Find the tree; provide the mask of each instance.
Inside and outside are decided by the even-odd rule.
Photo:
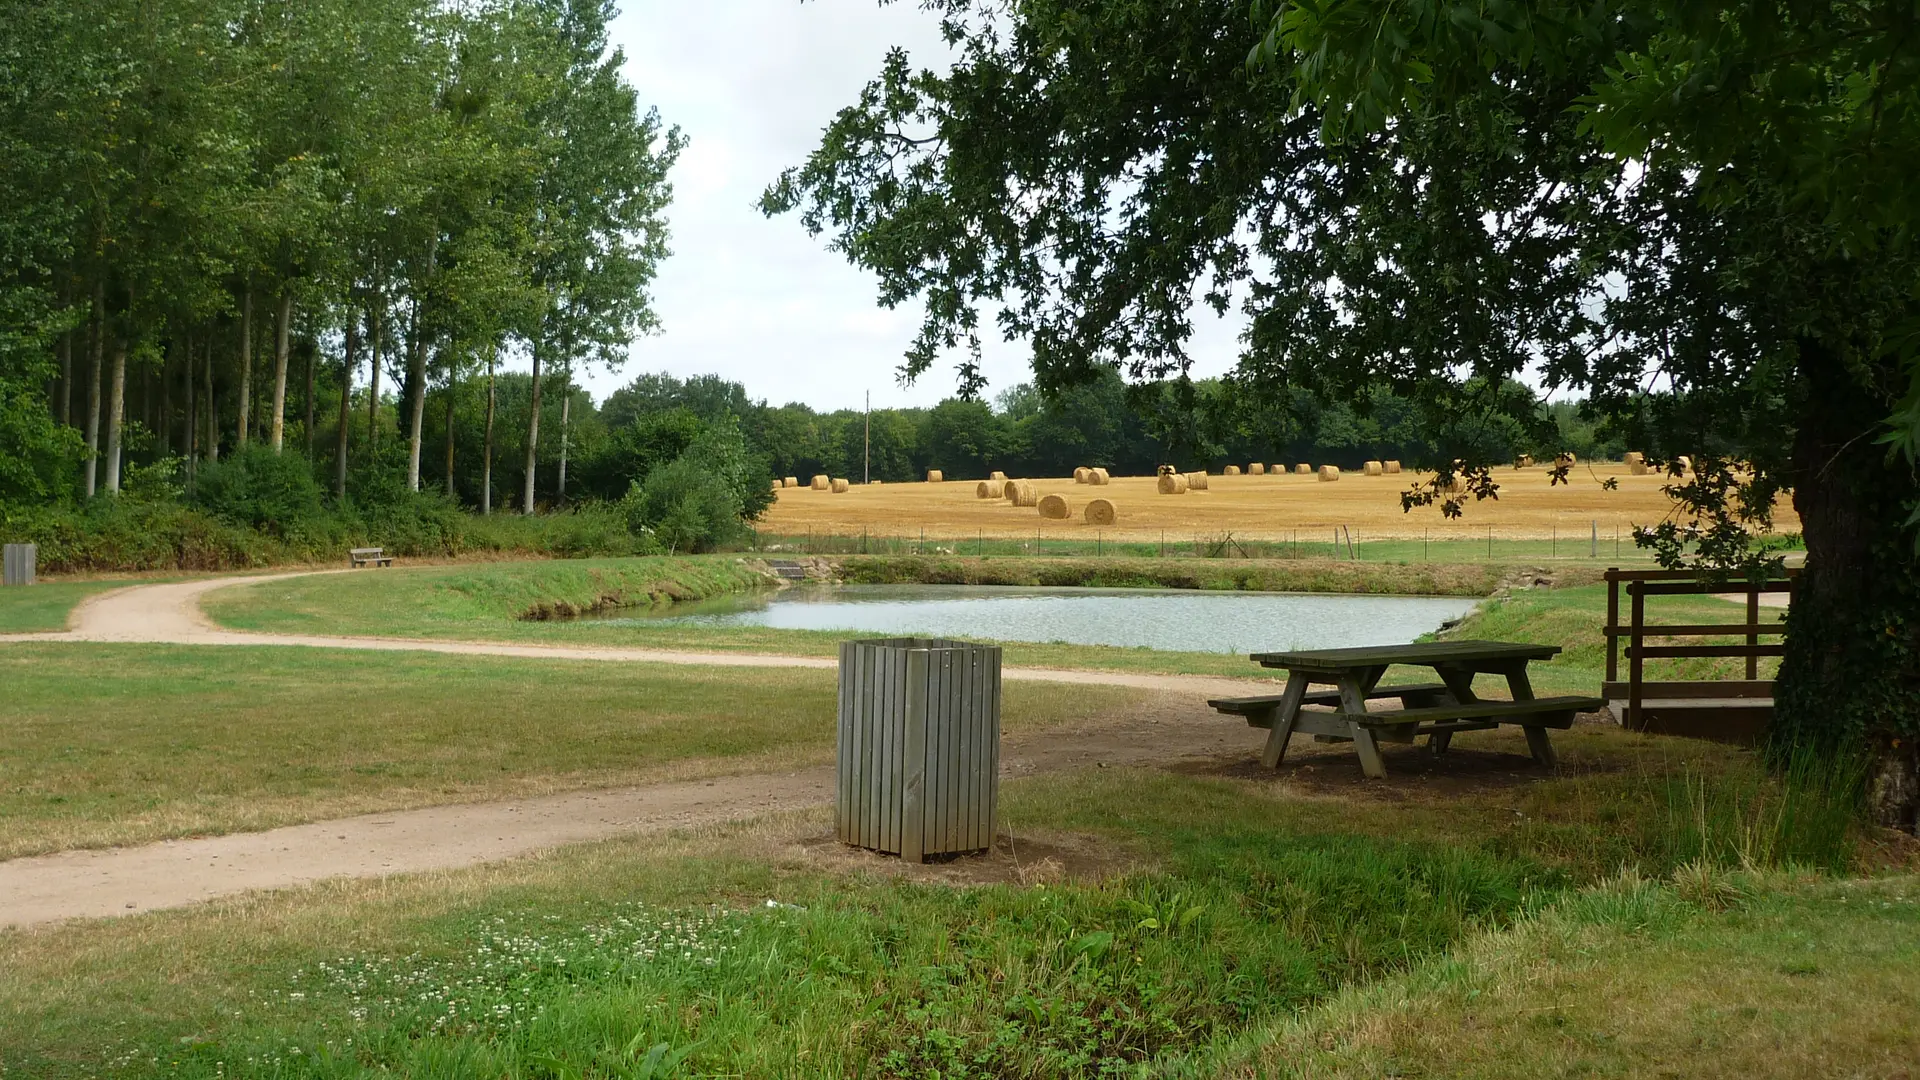
[[[1252,399],[1283,403],[1296,391],[1358,408],[1385,387],[1444,461],[1466,459],[1473,496],[1493,497],[1484,434],[1497,418],[1537,446],[1559,438],[1558,426],[1516,379],[1584,393],[1608,432],[1694,456],[1701,476],[1673,483],[1690,514],[1652,538],[1675,561],[1687,550],[1730,572],[1759,568],[1772,556],[1750,534],[1767,526],[1776,493],[1792,488],[1809,548],[1778,693],[1780,745],[1873,746],[1906,799],[1888,817],[1912,825],[1920,722],[1920,582],[1905,521],[1918,506],[1912,455],[1890,459],[1880,438],[1911,452],[1920,391],[1900,350],[1919,282],[1908,243],[1915,140],[1913,11],[1891,5],[1685,4],[1670,0],[1583,5],[1374,0],[1271,6],[1258,22],[1231,0],[1019,6],[944,0],[938,4],[960,56],[947,73],[916,71],[898,50],[809,158],[764,195],[768,213],[789,212],[880,278],[883,303],[925,297],[927,319],[903,370],[924,372],[939,347],[970,340],[988,303],[1007,333],[1031,341],[1037,385],[1052,393],[1115,366],[1140,379],[1184,373],[1193,298],[1251,319],[1233,385]],[[1405,500],[1463,513],[1448,470]]]

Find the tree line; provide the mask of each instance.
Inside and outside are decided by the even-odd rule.
[[[321,460],[336,497],[346,497],[352,468],[392,469],[407,492],[430,483],[427,406],[437,390],[448,435],[464,391],[486,388],[476,458],[490,464],[504,443],[521,452],[516,503],[533,510],[542,460],[565,453],[572,414],[566,397],[543,441],[545,375],[621,362],[630,338],[654,325],[647,289],[666,250],[667,174],[684,141],[640,104],[605,33],[614,9],[602,0],[489,0],[455,5],[409,0],[80,0],[15,6],[0,40],[0,281],[0,504],[37,504],[121,490],[130,460],[179,460],[191,485],[196,471],[254,449]],[[514,433],[500,428],[499,374],[524,367],[530,400]]]

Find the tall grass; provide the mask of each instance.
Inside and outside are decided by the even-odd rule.
[[[1742,776],[1678,776],[1665,781],[1667,852],[1672,862],[1752,869],[1801,868],[1840,873],[1852,866],[1867,768],[1861,757],[1799,748],[1789,753],[1775,776],[1758,771]]]

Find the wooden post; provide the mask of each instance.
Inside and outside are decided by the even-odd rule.
[[[1746,610],[1749,629],[1747,644],[1756,650],[1760,642],[1757,630],[1760,615],[1759,600],[1760,595],[1758,583],[1749,578]],[[1751,652],[1746,658],[1746,679],[1754,682],[1758,677],[1758,656]]]
[[[1644,594],[1638,581],[1628,584],[1628,591],[1631,598],[1631,625],[1628,651],[1629,667],[1629,695],[1627,718],[1623,718],[1623,726],[1630,726],[1641,722],[1642,688],[1644,660],[1642,654],[1642,629],[1644,625]]]

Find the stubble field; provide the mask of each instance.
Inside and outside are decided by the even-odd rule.
[[[1495,469],[1498,499],[1469,502],[1464,520],[1448,521],[1434,507],[1403,512],[1400,495],[1419,479],[1412,473],[1372,477],[1347,472],[1335,483],[1293,473],[1210,477],[1208,490],[1173,496],[1158,494],[1154,477],[1115,477],[1105,488],[1076,484],[1071,477],[1035,480],[1039,495],[1062,494],[1072,509],[1068,520],[1044,520],[1035,509],[976,497],[976,481],[853,486],[842,495],[802,488],[784,489],[760,525],[763,533],[786,536],[847,533],[937,539],[1042,535],[1046,539],[1092,538],[1096,532],[1113,541],[1186,541],[1233,536],[1246,540],[1326,542],[1334,529],[1343,527],[1360,539],[1430,539],[1437,543],[1485,539],[1490,529],[1501,540],[1630,537],[1634,526],[1655,524],[1672,514],[1673,503],[1661,489],[1671,481],[1662,475],[1633,476],[1619,463],[1581,464],[1564,485],[1552,485],[1547,467]],[[1117,524],[1098,528],[1084,523],[1084,505],[1096,497],[1115,503]],[[1779,532],[1798,533],[1800,524],[1789,506],[1782,507],[1774,525]]]

